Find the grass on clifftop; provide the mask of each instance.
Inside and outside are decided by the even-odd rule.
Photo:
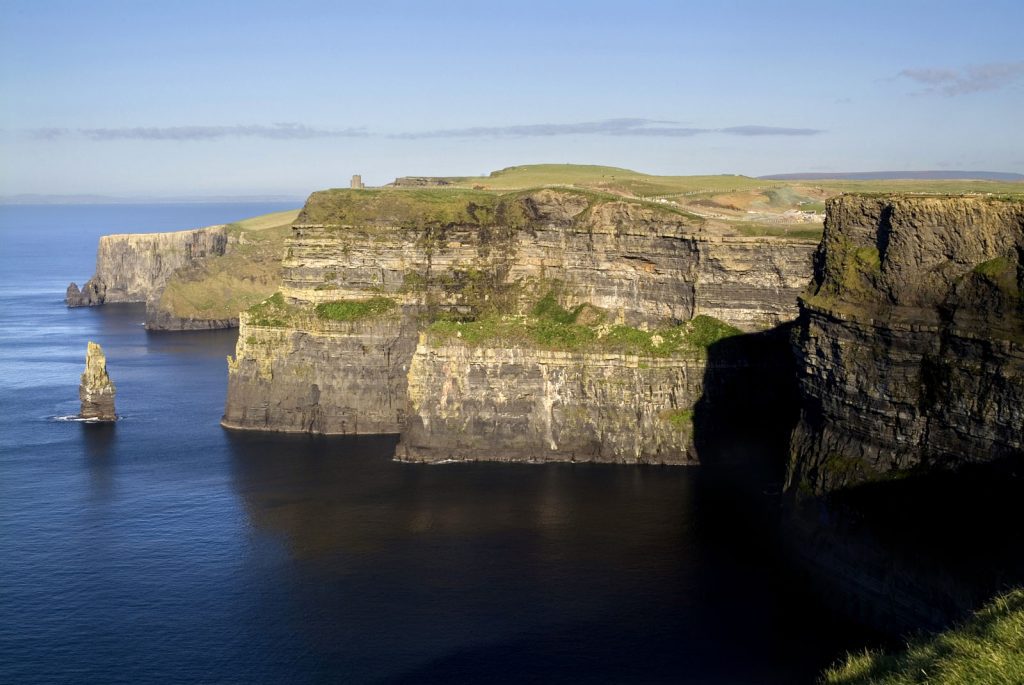
[[[297,219],[296,223],[332,226],[397,227],[426,229],[449,226],[523,228],[546,221],[537,217],[528,197],[540,191],[551,192],[541,188],[530,188],[501,194],[478,190],[448,187],[436,188],[331,189],[313,193]],[[576,222],[585,221],[589,211],[600,205],[612,202],[629,202],[643,207],[648,211],[675,221],[681,218],[701,223],[700,217],[673,206],[620,196],[594,189],[562,188],[555,192],[582,198],[586,203],[586,209],[576,215]]]
[[[549,293],[533,307],[528,316],[518,316],[493,314],[468,322],[442,320],[433,322],[428,328],[431,344],[438,345],[456,339],[469,346],[511,345],[557,351],[603,352],[653,357],[690,356],[704,356],[708,347],[718,341],[741,333],[738,329],[712,317],[701,315],[686,323],[646,331],[630,326],[605,324],[603,312],[585,303],[569,310],[561,306],[553,293]]]
[[[353,321],[381,315],[393,311],[397,306],[396,300],[385,297],[373,297],[368,299],[352,300],[340,300],[316,304],[315,311],[319,318],[334,321]]]
[[[318,322],[341,322],[361,320],[389,314],[397,310],[398,305],[395,300],[385,297],[375,297],[364,299],[338,300],[320,303],[312,307],[289,304],[280,291],[250,307],[247,311],[250,325],[266,327],[286,327],[298,325],[314,325]]]
[[[291,224],[298,215],[299,210],[290,210],[249,218],[226,226],[231,243],[227,254],[202,260],[193,266],[184,268],[175,273],[168,282],[157,305],[160,310],[176,317],[201,320],[226,320],[236,318],[240,312],[265,299],[279,287],[281,258]]]
[[[876,192],[937,193],[956,194],[969,193],[1024,194],[1024,183],[1004,181],[964,180],[849,180],[841,179],[783,180],[762,179],[736,175],[661,176],[608,166],[565,164],[534,164],[504,168],[485,176],[467,177],[444,177],[446,181],[457,187],[505,191],[545,186],[570,186],[644,197],[683,195],[703,192],[722,193],[769,189],[787,189],[793,186],[807,186],[824,189],[832,194],[847,192]]]
[[[753,222],[736,222],[729,225],[744,237],[762,237],[766,236],[781,237],[810,242],[819,242],[823,235],[823,226],[817,226],[802,224],[765,224]]]
[[[418,226],[441,225],[484,225],[493,223],[497,197],[494,193],[463,189],[366,189],[362,190],[332,189],[317,192],[310,196],[297,221],[301,224]]]
[[[830,685],[914,685],[927,683],[933,685],[1013,685],[1024,683],[1024,590],[1017,589],[997,598],[976,613],[965,623],[932,637],[911,642],[906,651],[895,654],[872,652],[848,655],[844,662],[826,671],[822,681]]]
[[[639,197],[650,197],[713,189],[721,192],[755,188],[782,184],[736,175],[683,176],[657,176],[621,168],[593,165],[555,164],[537,164],[512,167],[493,172],[487,176],[475,177],[454,177],[445,180],[462,187],[481,187],[498,190],[512,190],[546,186],[571,186],[629,194]]]

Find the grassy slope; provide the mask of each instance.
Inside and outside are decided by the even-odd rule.
[[[932,637],[912,642],[904,652],[893,654],[874,652],[848,655],[843,663],[826,671],[822,681],[831,685],[906,685],[927,683],[937,685],[1015,685],[1024,682],[1024,590],[1017,589],[999,597],[979,611],[963,624]]]
[[[235,318],[239,312],[266,298],[276,291],[280,282],[280,264],[286,238],[299,210],[290,210],[246,219],[228,226],[229,236],[240,241],[232,246],[227,255],[206,260],[201,265],[180,271],[170,280],[161,297],[159,307],[175,316],[185,318],[223,320]]]
[[[588,165],[552,164],[541,164],[506,168],[484,177],[463,177],[447,179],[459,187],[481,186],[490,190],[511,190],[554,185],[572,185],[591,189],[633,194],[639,197],[649,197],[712,189],[722,192],[775,186],[781,183],[730,175],[702,176],[655,176],[620,168]]]
[[[512,167],[494,172],[488,176],[474,177],[454,177],[446,179],[460,187],[483,186],[487,189],[508,190],[550,185],[570,185],[621,192],[630,192],[640,197],[682,194],[709,190],[717,193],[794,186],[822,188],[835,194],[843,192],[878,192],[975,193],[1024,194],[1024,183],[962,180],[846,180],[778,181],[731,175],[691,176],[656,176],[621,168],[589,165],[553,164],[540,164]]]

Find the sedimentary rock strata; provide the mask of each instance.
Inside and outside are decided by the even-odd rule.
[[[1024,203],[980,196],[955,198],[842,196],[829,202],[824,238],[816,258],[815,279],[802,300],[799,333],[796,343],[802,394],[801,419],[793,438],[788,486],[807,492],[820,492],[915,471],[1024,455],[1024,302],[1021,297],[1024,273]]]
[[[66,301],[69,306],[93,306],[107,303],[130,302],[144,302],[160,291],[175,272],[182,267],[204,258],[224,254],[227,244],[226,226],[212,226],[198,229],[166,233],[136,234],[119,234],[102,236],[99,241],[95,274],[80,291],[74,283],[69,286]]]
[[[295,223],[286,247],[280,295],[241,315],[238,350],[229,363],[229,391],[223,423],[230,427],[333,433],[403,433],[399,455],[409,460],[492,459],[684,463],[694,460],[692,416],[708,367],[706,345],[687,324],[706,311],[725,322],[711,325],[712,330],[759,330],[796,315],[795,296],[809,278],[812,244],[776,239],[726,238],[705,230],[702,219],[670,208],[582,192],[549,189],[505,194],[441,190],[329,191],[313,194]],[[394,309],[382,315],[334,321],[327,308],[370,298],[392,301]],[[662,332],[678,336],[678,352],[658,348]],[[459,321],[475,321],[474,340],[460,339]],[[455,321],[439,339],[431,330],[438,319]],[[550,300],[558,315],[546,320],[537,307]]]
[[[410,419],[398,449],[399,458],[411,461],[478,460],[521,461],[563,460],[638,463],[685,463],[694,461],[692,408],[701,394],[706,363],[704,359],[652,359],[620,354],[564,352],[521,348],[474,347],[451,343],[435,347],[426,340],[415,349],[409,372]]]
[[[99,421],[115,421],[117,417],[114,403],[116,390],[107,372],[105,356],[100,345],[90,341],[87,346],[86,365],[80,381],[79,395],[81,404],[80,417],[84,419]]]

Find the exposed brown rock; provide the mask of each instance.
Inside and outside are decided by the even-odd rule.
[[[113,421],[117,419],[114,403],[116,390],[107,373],[105,356],[100,345],[90,341],[87,346],[86,367],[81,377],[79,393],[81,404],[80,418],[98,421]]]
[[[981,197],[886,197],[842,196],[828,202],[825,236],[816,258],[815,278],[802,303],[800,333],[795,345],[801,368],[802,415],[794,435],[788,485],[812,494],[915,471],[1024,455],[1024,307],[1021,296],[1024,273],[1024,202]]]
[[[703,359],[650,359],[624,355],[513,349],[498,342],[473,349],[455,344],[434,348],[417,343],[418,320],[440,309],[465,317],[490,309],[523,313],[554,287],[563,306],[584,305],[575,321],[594,326],[598,320],[644,327],[686,321],[703,312],[746,330],[761,330],[796,317],[796,296],[810,276],[813,245],[784,239],[730,238],[705,234],[702,219],[664,207],[553,188],[499,196],[469,191],[327,191],[312,194],[294,226],[284,261],[280,303],[299,313],[282,318],[242,313],[237,353],[229,361],[229,387],[223,425],[239,428],[330,433],[403,433],[401,455],[410,460],[481,459],[558,460],[681,463],[693,461],[692,414],[710,365]],[[376,296],[393,298],[405,314],[341,323],[324,323],[311,313],[316,303]],[[746,365],[742,358],[717,359],[721,378]]]

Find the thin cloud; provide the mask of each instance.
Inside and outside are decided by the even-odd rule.
[[[750,125],[720,128],[700,128],[676,126],[667,121],[638,118],[619,118],[595,121],[561,124],[555,123],[501,126],[497,127],[470,127],[390,134],[390,138],[407,139],[452,138],[540,137],[579,135],[627,136],[648,137],[689,137],[715,133],[744,136],[804,136],[822,133],[820,129],[778,127],[758,125]]]
[[[746,125],[719,129],[720,132],[733,135],[748,136],[805,136],[814,135],[824,132],[818,129],[802,128],[792,128],[752,125]]]
[[[332,129],[320,129],[297,123],[276,123],[269,125],[253,125],[145,127],[87,128],[72,129],[66,128],[52,128],[34,129],[28,132],[31,138],[49,140],[76,135],[97,141],[132,140],[167,141],[210,141],[231,138],[257,138],[277,140],[354,137],[367,137],[367,132],[360,128]]]
[[[96,141],[138,140],[151,141],[215,141],[230,138],[258,138],[276,140],[331,138],[357,138],[380,137],[405,140],[459,138],[499,138],[548,137],[580,135],[678,138],[715,134],[750,137],[757,136],[808,136],[823,133],[820,129],[748,125],[719,128],[700,128],[679,126],[675,122],[641,118],[615,118],[588,122],[523,124],[503,126],[484,126],[391,133],[372,133],[363,128],[328,129],[312,127],[297,123],[277,123],[270,125],[239,125],[151,127],[81,128],[41,128],[28,131],[29,138],[51,140],[77,136]]]
[[[42,140],[52,140],[66,136],[72,133],[71,129],[51,127],[52,128],[38,128],[27,131],[30,138]]]
[[[908,68],[900,71],[896,77],[910,80],[927,87],[917,94],[942,94],[950,97],[998,90],[1013,84],[1024,77],[1024,61],[1018,61],[965,66],[961,69],[937,68]]]

